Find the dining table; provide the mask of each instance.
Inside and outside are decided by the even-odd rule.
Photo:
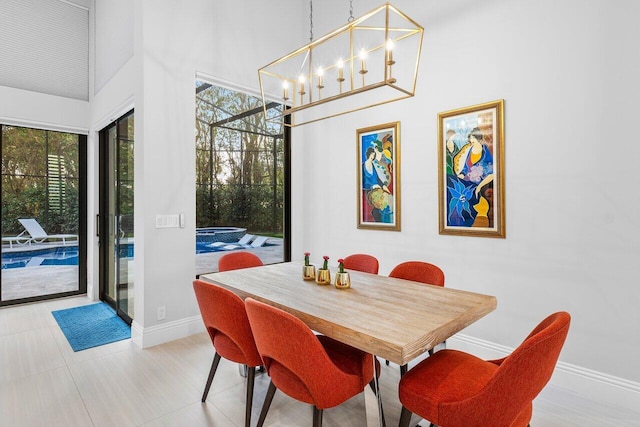
[[[349,270],[351,287],[341,290],[331,285],[318,285],[314,280],[303,280],[303,263],[286,262],[257,267],[201,275],[199,279],[216,284],[232,291],[243,299],[250,297],[281,309],[297,317],[315,331],[354,347],[402,366],[408,363],[494,310],[497,304],[495,296],[368,273]],[[377,394],[379,424],[384,425],[380,393]]]

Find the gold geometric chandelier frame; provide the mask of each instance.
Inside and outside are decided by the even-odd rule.
[[[263,105],[267,105],[268,101],[278,100],[287,106],[279,116],[268,115],[265,107],[266,120],[283,122],[284,116],[290,115],[288,126],[296,126],[310,123],[414,96],[423,38],[423,28],[391,4],[387,3],[362,16],[258,70]]]

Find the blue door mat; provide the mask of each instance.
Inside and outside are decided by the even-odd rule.
[[[106,304],[102,302],[83,306],[60,310],[53,311],[52,314],[57,322],[72,348],[75,352],[130,338],[131,336],[131,330],[129,325],[116,315],[115,311]]]

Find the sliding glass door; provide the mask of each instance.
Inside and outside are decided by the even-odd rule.
[[[86,293],[86,151],[87,139],[84,135],[5,125],[0,125],[0,149],[2,157],[1,201],[2,209],[2,268],[0,276],[0,306]]]
[[[100,132],[100,203],[99,226],[100,256],[100,299],[111,305],[124,320],[130,323],[134,316],[134,278],[134,233],[133,222],[134,206],[133,202],[134,180],[133,158],[134,148],[134,117],[132,111],[114,122]]]

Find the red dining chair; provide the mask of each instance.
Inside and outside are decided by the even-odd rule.
[[[436,265],[421,261],[407,261],[399,264],[393,268],[388,277],[393,277],[440,286],[444,286],[445,282],[444,272],[438,267]]]
[[[409,426],[412,412],[441,427],[484,427],[488,426],[521,427],[527,426],[532,416],[532,402],[550,379],[567,335],[570,324],[570,315],[566,312],[557,312],[544,319],[510,355],[502,359],[487,361],[457,350],[443,350],[422,361],[402,377],[399,386],[399,397],[403,406],[399,427]]]
[[[218,261],[218,268],[220,272],[233,270],[252,267],[261,266],[264,264],[259,257],[252,253],[244,251],[240,251],[238,252],[229,253],[220,257]]]
[[[359,271],[374,274],[378,274],[379,266],[378,260],[374,256],[366,254],[353,254],[344,258],[344,262],[343,264],[345,269]]]
[[[399,278],[439,286],[444,286],[445,282],[444,272],[440,268],[433,264],[421,261],[408,261],[396,265],[389,274],[389,277]],[[407,372],[407,366],[403,365],[401,368],[401,375]],[[435,352],[432,348],[428,352],[430,356]],[[446,341],[442,343],[446,347]],[[387,360],[386,362],[387,366],[389,363]]]
[[[245,426],[250,427],[252,402],[255,376],[255,368],[262,365],[262,361],[256,346],[242,299],[232,292],[219,286],[199,280],[194,280],[193,286],[203,320],[215,349],[215,354],[201,401],[205,402],[221,357],[234,362],[247,366],[247,380]]]
[[[296,317],[280,309],[247,297],[245,301],[247,313],[264,366],[271,379],[257,426],[262,426],[277,388],[294,399],[313,405],[313,427],[322,426],[322,410],[339,405],[363,391],[367,384],[374,382],[373,356],[369,354],[325,336],[315,335],[309,327]]]

